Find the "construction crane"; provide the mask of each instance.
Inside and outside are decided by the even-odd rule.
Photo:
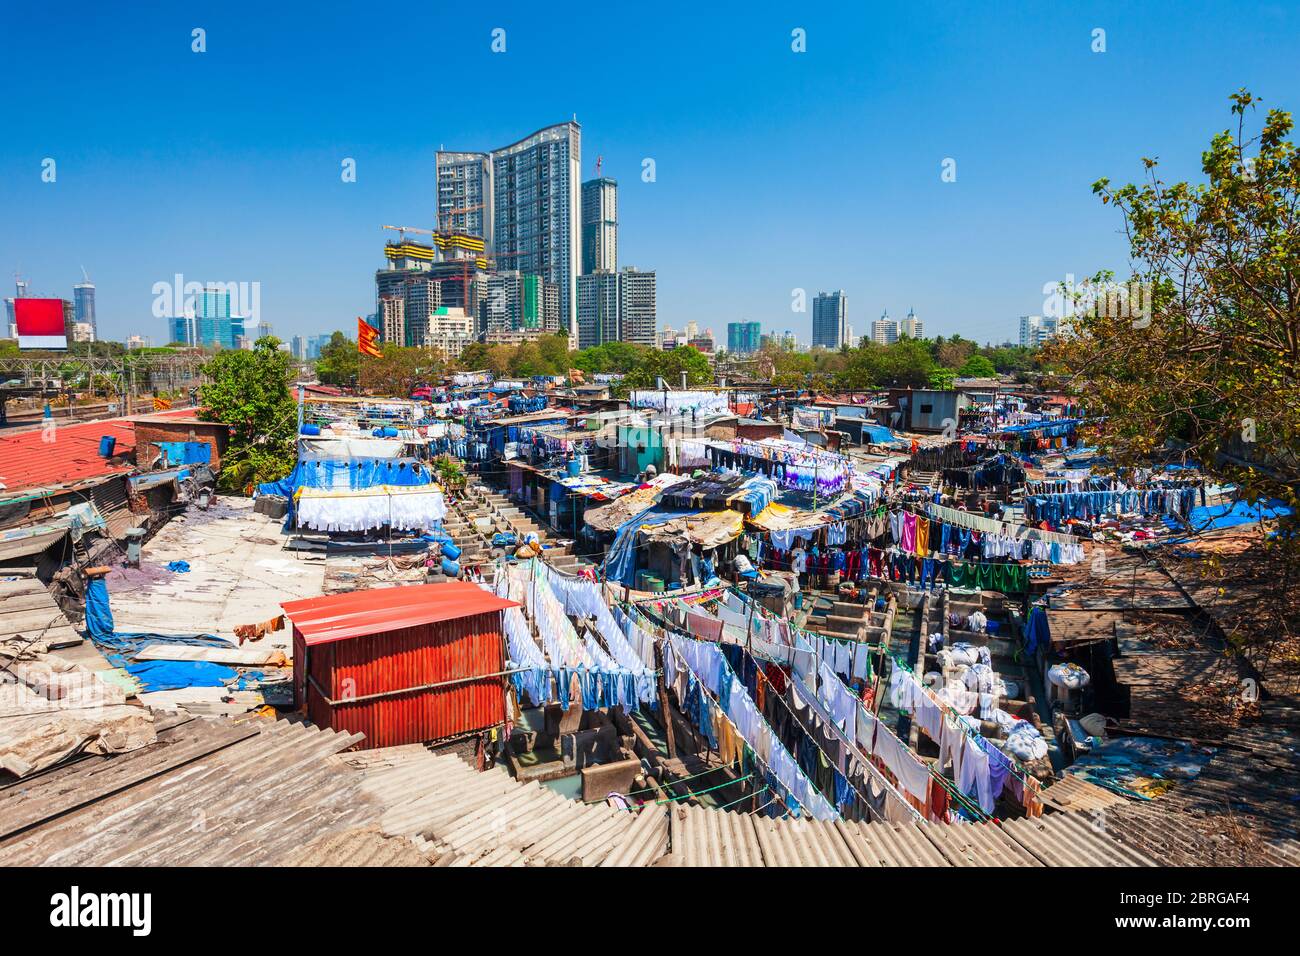
[[[471,292],[471,263],[477,261],[469,257],[462,257],[460,274],[459,279],[462,291],[462,304],[467,312],[472,311]],[[434,237],[441,235],[438,231],[412,227],[389,225],[382,225],[381,228],[399,232],[399,243],[405,243],[405,233],[409,232]],[[454,210],[457,211],[470,211],[480,207],[472,207],[468,210]],[[442,281],[449,281],[453,277],[447,276]],[[487,257],[476,257],[480,259]]]
[[[462,215],[481,210],[485,208],[484,204],[480,203],[472,206],[447,210],[440,215],[448,217],[458,215]],[[449,226],[444,226],[444,228],[452,228]]]
[[[410,232],[431,236],[435,235],[435,231],[413,227],[386,225],[382,225],[381,228],[399,232],[399,242],[405,242],[405,233]]]

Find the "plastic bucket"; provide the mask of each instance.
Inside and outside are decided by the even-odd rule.
[[[458,578],[460,571],[459,563],[444,556],[440,566],[443,573],[449,577]]]
[[[111,458],[115,450],[116,436],[106,435],[100,438],[99,453],[102,458]]]

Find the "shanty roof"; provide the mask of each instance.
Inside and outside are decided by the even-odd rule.
[[[567,408],[552,407],[540,411],[484,420],[484,424],[491,426],[504,426],[524,424],[533,422],[553,420],[562,421],[570,417],[572,411]]]
[[[642,532],[649,539],[659,541],[678,539],[682,537],[707,549],[716,547],[731,541],[742,533],[744,516],[739,511],[721,510],[685,516],[661,524],[643,527]]]
[[[78,483],[134,470],[131,460],[135,446],[135,423],[139,418],[119,417],[90,422],[66,424],[56,417],[52,442],[43,425],[28,430],[0,432],[0,490],[9,494],[25,489]],[[100,438],[110,435],[116,440],[112,460],[99,455]],[[187,407],[147,418],[173,420],[194,414],[194,410]]]
[[[43,486],[77,482],[132,471],[134,467],[129,460],[135,445],[135,429],[130,420],[120,418],[90,423],[62,425],[56,423],[52,442],[41,429],[14,434],[0,434],[0,482],[8,493]],[[99,455],[100,438],[109,435],[116,439],[112,459]]]
[[[363,590],[281,603],[282,607],[309,646],[497,611],[518,605],[514,602],[500,598],[472,583],[459,581]]]

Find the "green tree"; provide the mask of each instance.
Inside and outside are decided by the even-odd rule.
[[[975,354],[970,356],[960,367],[957,372],[958,377],[967,378],[987,378],[996,376],[997,371],[992,361],[984,355]]]
[[[1133,281],[1117,296],[1104,296],[1077,316],[1063,342],[1051,348],[1049,358],[1060,361],[1089,412],[1107,419],[1097,438],[1119,465],[1143,464],[1169,443],[1182,450],[1216,478],[1237,484],[1249,500],[1278,497],[1296,510],[1300,476],[1300,202],[1300,153],[1288,138],[1294,126],[1290,112],[1270,109],[1257,136],[1247,134],[1246,118],[1255,108],[1256,98],[1244,90],[1230,97],[1235,126],[1214,136],[1201,161],[1204,183],[1168,183],[1160,178],[1156,159],[1143,159],[1146,182],[1113,188],[1106,178],[1094,183],[1093,192],[1122,213],[1134,269]],[[1289,536],[1287,544],[1300,551],[1300,537]],[[1096,277],[1104,288],[1107,272]]]
[[[362,388],[374,394],[398,397],[407,397],[415,387],[441,379],[446,365],[441,352],[434,348],[398,346],[392,343],[384,343],[380,357],[362,356],[360,366],[359,383]]]
[[[525,379],[540,375],[547,374],[546,365],[540,347],[535,342],[524,342],[515,348],[509,362],[509,368],[512,376]]]
[[[670,351],[651,350],[642,363],[628,371],[622,385],[628,389],[656,388],[657,380],[661,376],[670,388],[680,388],[682,383],[682,372],[687,373],[687,387],[702,387],[713,383],[713,373],[706,357],[692,346],[680,346]]]
[[[540,353],[543,370],[540,374],[554,375],[565,375],[569,368],[569,337],[567,332],[561,332],[553,335],[542,336],[538,341],[538,348]]]
[[[457,363],[458,367],[466,371],[477,371],[486,367],[489,348],[486,344],[479,342],[472,342],[465,346]]]
[[[938,390],[953,390],[957,374],[952,369],[944,368],[937,368],[931,373],[929,383],[930,388]]]
[[[924,342],[910,339],[901,339],[882,351],[877,385],[904,388],[928,388],[930,376],[935,367],[928,348]]]
[[[358,380],[360,372],[360,356],[356,342],[340,331],[335,331],[326,345],[322,347],[316,366],[316,374],[322,383],[337,386],[351,386]]]
[[[279,349],[279,340],[272,336],[259,338],[251,350],[237,349],[219,351],[201,370],[206,379],[200,390],[203,420],[221,422],[231,427],[230,440],[222,463],[221,486],[228,490],[244,490],[248,485],[278,479],[290,471],[295,463],[296,405],[290,393],[290,355]]]

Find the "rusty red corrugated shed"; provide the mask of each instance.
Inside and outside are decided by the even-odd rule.
[[[500,598],[472,583],[463,581],[449,581],[443,583],[363,590],[281,603],[282,608],[305,637],[308,646],[408,627],[501,610],[518,603]]]
[[[504,677],[505,658],[500,609],[516,605],[465,581],[435,584],[368,590],[284,603],[282,607],[293,623],[294,647],[293,660],[296,701],[315,725],[364,735],[366,749],[455,737],[498,725],[505,720]]]

